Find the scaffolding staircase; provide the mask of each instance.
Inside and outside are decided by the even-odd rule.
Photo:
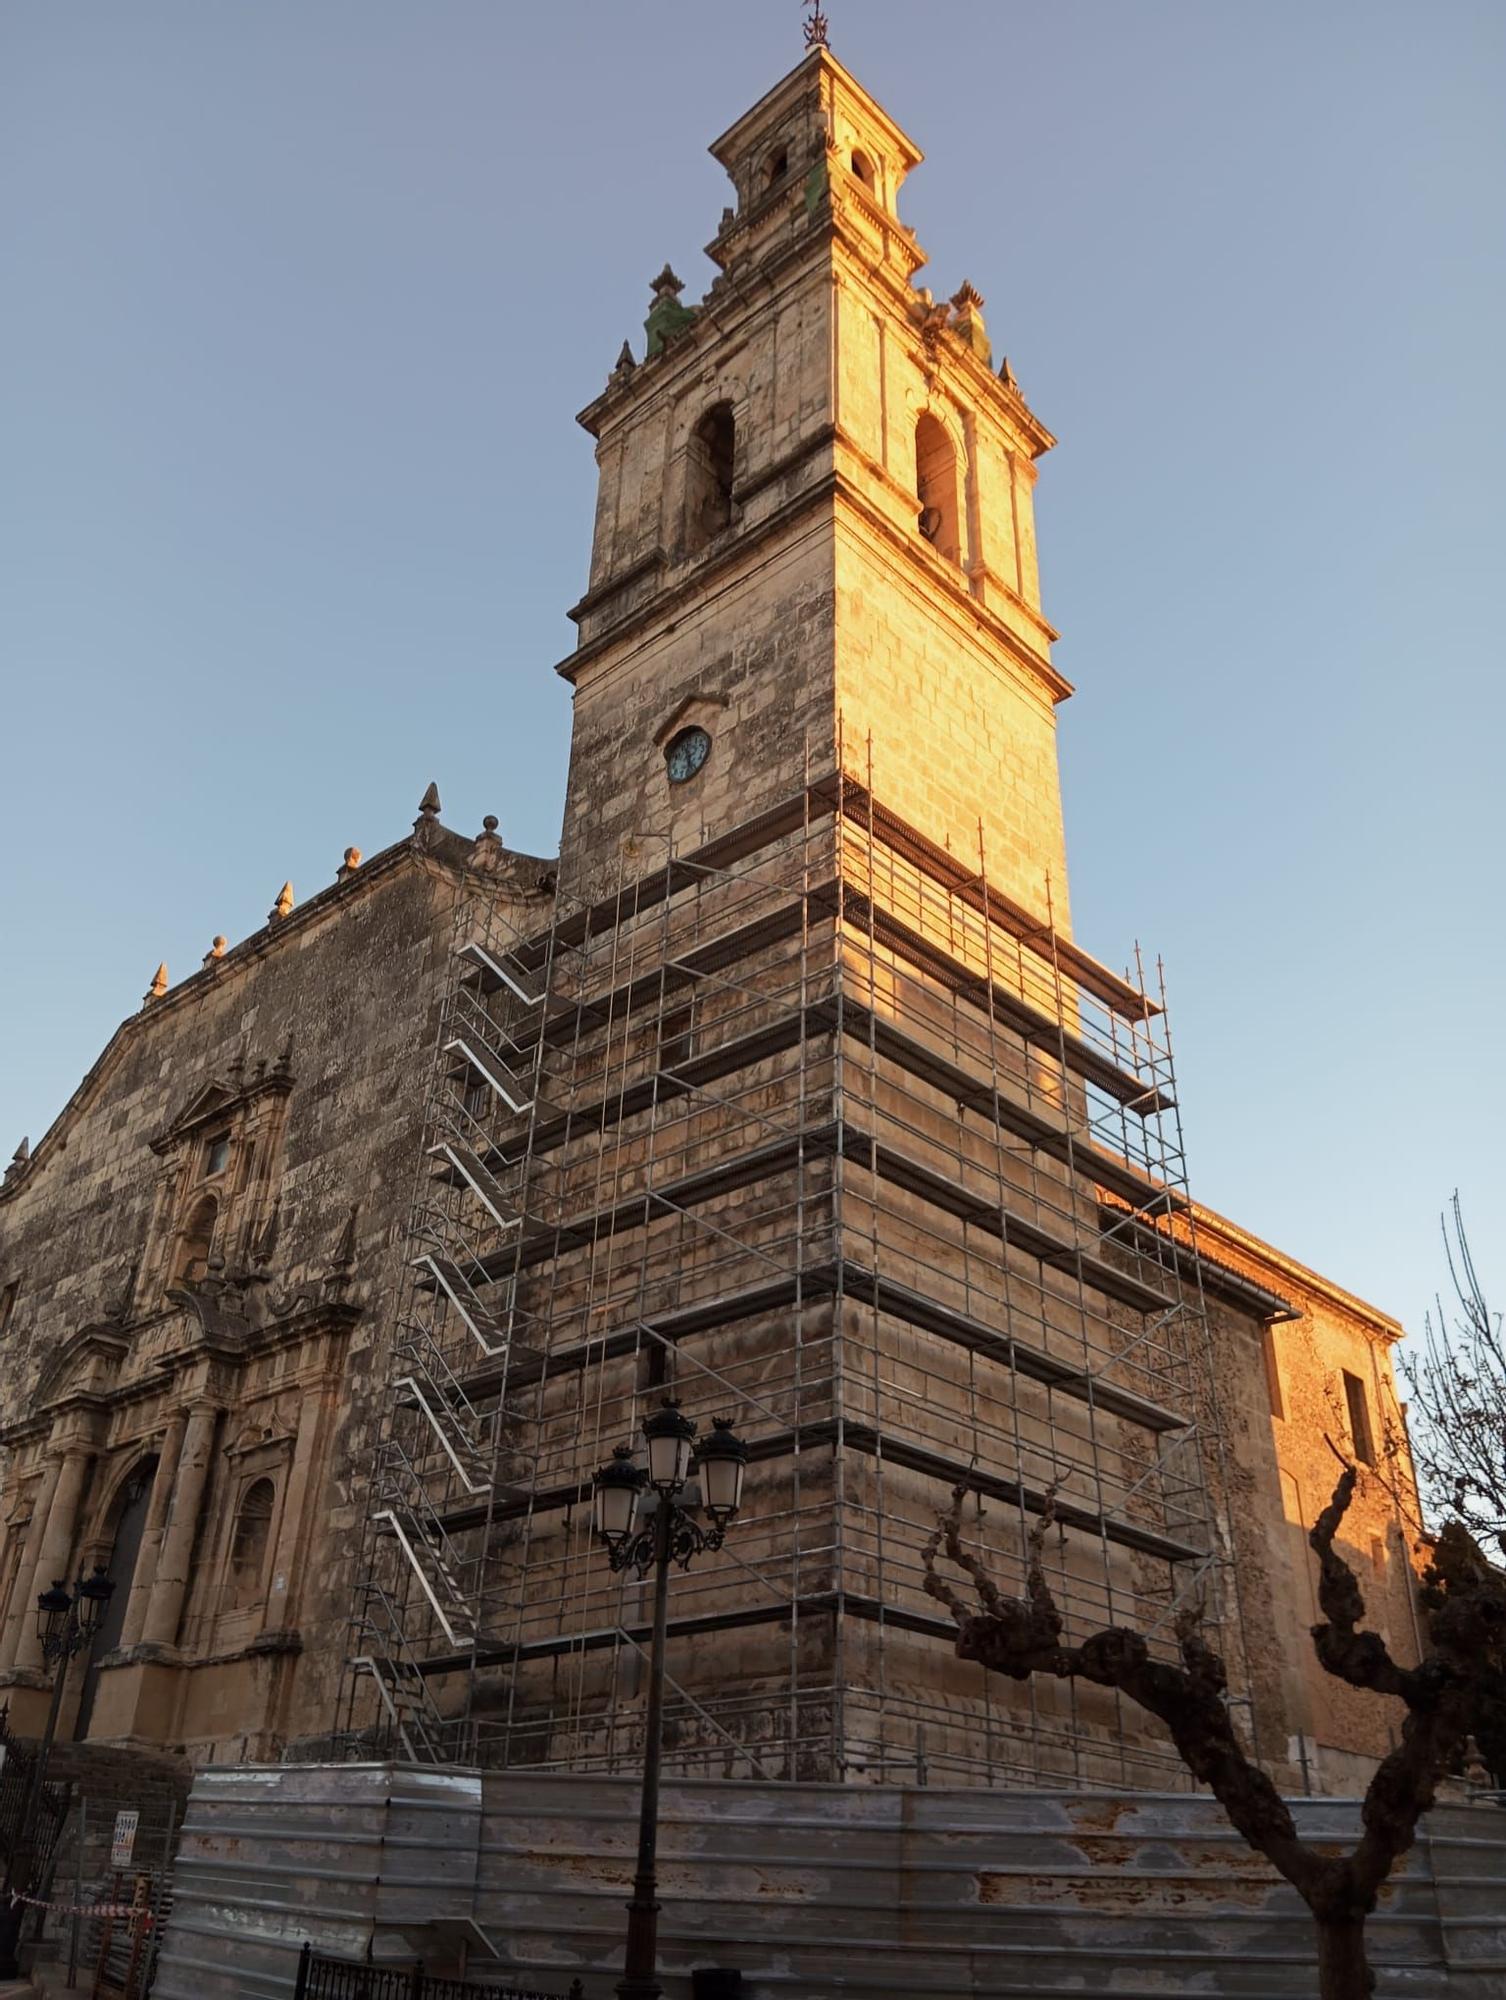
[[[1207,1340],[1164,999],[1144,973],[1109,974],[1045,921],[991,887],[985,853],[967,862],[933,846],[841,770],[737,828],[583,903],[559,902],[547,931],[518,937],[483,881],[461,903],[433,1075],[368,1544],[370,1614],[358,1618],[351,1687],[373,1682],[381,1723],[419,1759],[465,1738],[486,1760],[614,1770],[632,1743],[631,1675],[606,1666],[643,1641],[588,1533],[590,1475],[670,1384],[701,1414],[728,1409],[790,1482],[769,1554],[696,1586],[677,1632],[787,1630],[788,1686],[700,1702],[683,1758],[725,1756],[732,1740],[765,1769],[1067,1783],[1105,1753],[1074,1722],[1043,1721],[1034,1704],[1001,1731],[982,1693],[976,1759],[936,1745],[955,1730],[955,1704],[889,1685],[890,1631],[952,1645],[919,1576],[924,1525],[886,1499],[890,1480],[969,1487],[1016,1536],[1002,1578],[1053,1487],[1059,1531],[1074,1538],[1057,1580],[1070,1621],[1131,1622],[1169,1649],[1179,1607],[1217,1593],[1223,1560],[1212,1522],[1198,1386]],[[827,1352],[856,1338],[894,1341],[912,1388],[876,1378],[844,1412]],[[801,1626],[835,1616],[837,1632],[873,1634],[871,1649],[820,1685],[802,1663]],[[809,1513],[803,1466],[850,1455],[853,1521]],[[485,1719],[473,1710],[480,1675],[493,1675]],[[1169,1757],[1154,1781],[1183,1782]]]

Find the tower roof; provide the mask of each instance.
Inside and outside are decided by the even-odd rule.
[[[817,46],[717,139],[708,150],[735,178],[735,164],[766,129],[783,120],[804,94],[814,95],[824,107],[842,99],[872,127],[891,150],[901,177],[923,161],[925,155],[916,144],[825,46]]]

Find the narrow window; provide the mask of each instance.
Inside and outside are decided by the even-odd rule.
[[[764,183],[765,191],[772,190],[786,175],[788,168],[788,152],[786,147],[780,146],[770,155],[764,166]]]
[[[1361,1379],[1346,1370],[1342,1372],[1352,1443],[1357,1458],[1372,1467],[1375,1463],[1375,1449],[1364,1385]]]
[[[200,1282],[207,1273],[218,1212],[217,1204],[212,1196],[206,1194],[191,1210],[180,1239],[173,1280],[178,1284],[192,1284]]]
[[[916,488],[920,506],[918,525],[922,536],[948,561],[960,565],[956,464],[952,440],[942,423],[929,413],[923,413],[917,421],[915,441],[916,457]]]
[[[876,176],[873,164],[867,155],[860,150],[855,150],[851,157],[851,168],[854,175],[871,194],[876,194]]]
[[[19,1291],[19,1281],[11,1280],[0,1291],[0,1339],[8,1333],[12,1321]]]
[[[262,1478],[254,1481],[245,1493],[236,1523],[230,1559],[232,1603],[237,1610],[250,1608],[262,1601],[264,1580],[275,1498],[275,1487],[270,1479]]]
[[[732,524],[735,459],[735,422],[731,404],[716,404],[700,420],[691,435],[687,451],[686,543],[691,554],[700,551]]]
[[[209,1178],[222,1174],[228,1164],[230,1152],[230,1138],[226,1132],[207,1139],[205,1147],[204,1177]]]
[[[1263,1356],[1270,1412],[1275,1418],[1284,1419],[1286,1414],[1279,1364],[1273,1328],[1268,1324],[1262,1328]]]

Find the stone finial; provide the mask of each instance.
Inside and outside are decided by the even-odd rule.
[[[425,819],[436,819],[441,811],[441,802],[437,784],[431,781],[427,787],[420,802],[419,812]]]
[[[495,869],[502,864],[506,852],[497,831],[498,822],[497,815],[489,814],[484,817],[482,831],[476,838],[471,855],[471,865],[478,865],[484,868]]]
[[[624,340],[613,371],[613,380],[627,380],[636,370],[636,364],[629,341]]]
[[[661,272],[651,283],[653,299],[645,324],[647,340],[646,359],[655,356],[695,320],[695,310],[680,303],[679,295],[685,286],[667,262]]]
[[[4,1176],[4,1183],[9,1184],[25,1173],[30,1159],[29,1141],[24,1135]]]
[[[143,997],[143,1006],[147,1006],[162,997],[168,989],[169,979],[167,963],[163,961],[159,965],[151,981],[148,991]]]
[[[286,920],[294,907],[294,890],[290,880],[284,883],[271,910],[268,914],[268,923],[273,924]]]
[[[719,232],[723,234],[732,227],[736,219],[736,209],[729,205],[723,207]]]
[[[223,935],[217,935],[213,938],[210,951],[204,957],[203,964],[207,966],[216,963],[224,957],[228,948],[227,941]]]
[[[349,846],[344,852],[343,865],[337,870],[336,881],[344,881],[360,867],[362,860],[362,852],[357,846]]]
[[[965,280],[950,300],[953,315],[952,330],[986,365],[991,365],[991,346],[982,315],[984,299],[970,281]]]
[[[1006,388],[1019,393],[1019,385],[1006,355],[1001,362],[998,372],[999,378]]]

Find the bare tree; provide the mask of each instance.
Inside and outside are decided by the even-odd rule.
[[[1311,1632],[1323,1668],[1354,1687],[1397,1697],[1407,1706],[1400,1741],[1378,1767],[1362,1803],[1362,1836],[1348,1856],[1321,1851],[1301,1839],[1286,1803],[1237,1738],[1226,1703],[1226,1667],[1201,1636],[1202,1607],[1193,1605],[1177,1621],[1179,1664],[1156,1658],[1143,1634],[1110,1627],[1077,1644],[1064,1643],[1064,1623],[1045,1575],[1041,1553],[1055,1516],[1055,1487],[1030,1536],[1024,1597],[1006,1597],[961,1539],[962,1486],[925,1547],[926,1589],[949,1609],[958,1627],[957,1655],[1021,1681],[1038,1674],[1085,1680],[1120,1691],[1163,1723],[1189,1772],[1212,1791],[1235,1828],[1297,1889],[1316,1921],[1321,2000],[1367,2000],[1375,1988],[1365,1949],[1364,1926],[1396,1861],[1412,1846],[1419,1817],[1432,1806],[1438,1779],[1456,1768],[1472,1732],[1487,1756],[1506,1748],[1506,1578],[1492,1569],[1468,1533],[1455,1522],[1439,1538],[1421,1591],[1431,1650],[1416,1669],[1399,1667],[1379,1634],[1362,1629],[1364,1602],[1355,1576],[1334,1545],[1355,1488],[1356,1470],[1348,1465],[1309,1538],[1322,1567],[1318,1595],[1326,1619]],[[942,1551],[971,1580],[978,1602],[973,1605],[937,1572]]]
[[[1506,1550],[1506,1345],[1501,1314],[1490,1311],[1471,1253],[1457,1190],[1448,1215],[1439,1219],[1454,1297],[1453,1309],[1446,1312],[1441,1295],[1425,1319],[1421,1351],[1400,1358],[1411,1397],[1410,1427],[1412,1453],[1424,1492],[1436,1514],[1452,1512],[1477,1538]]]

